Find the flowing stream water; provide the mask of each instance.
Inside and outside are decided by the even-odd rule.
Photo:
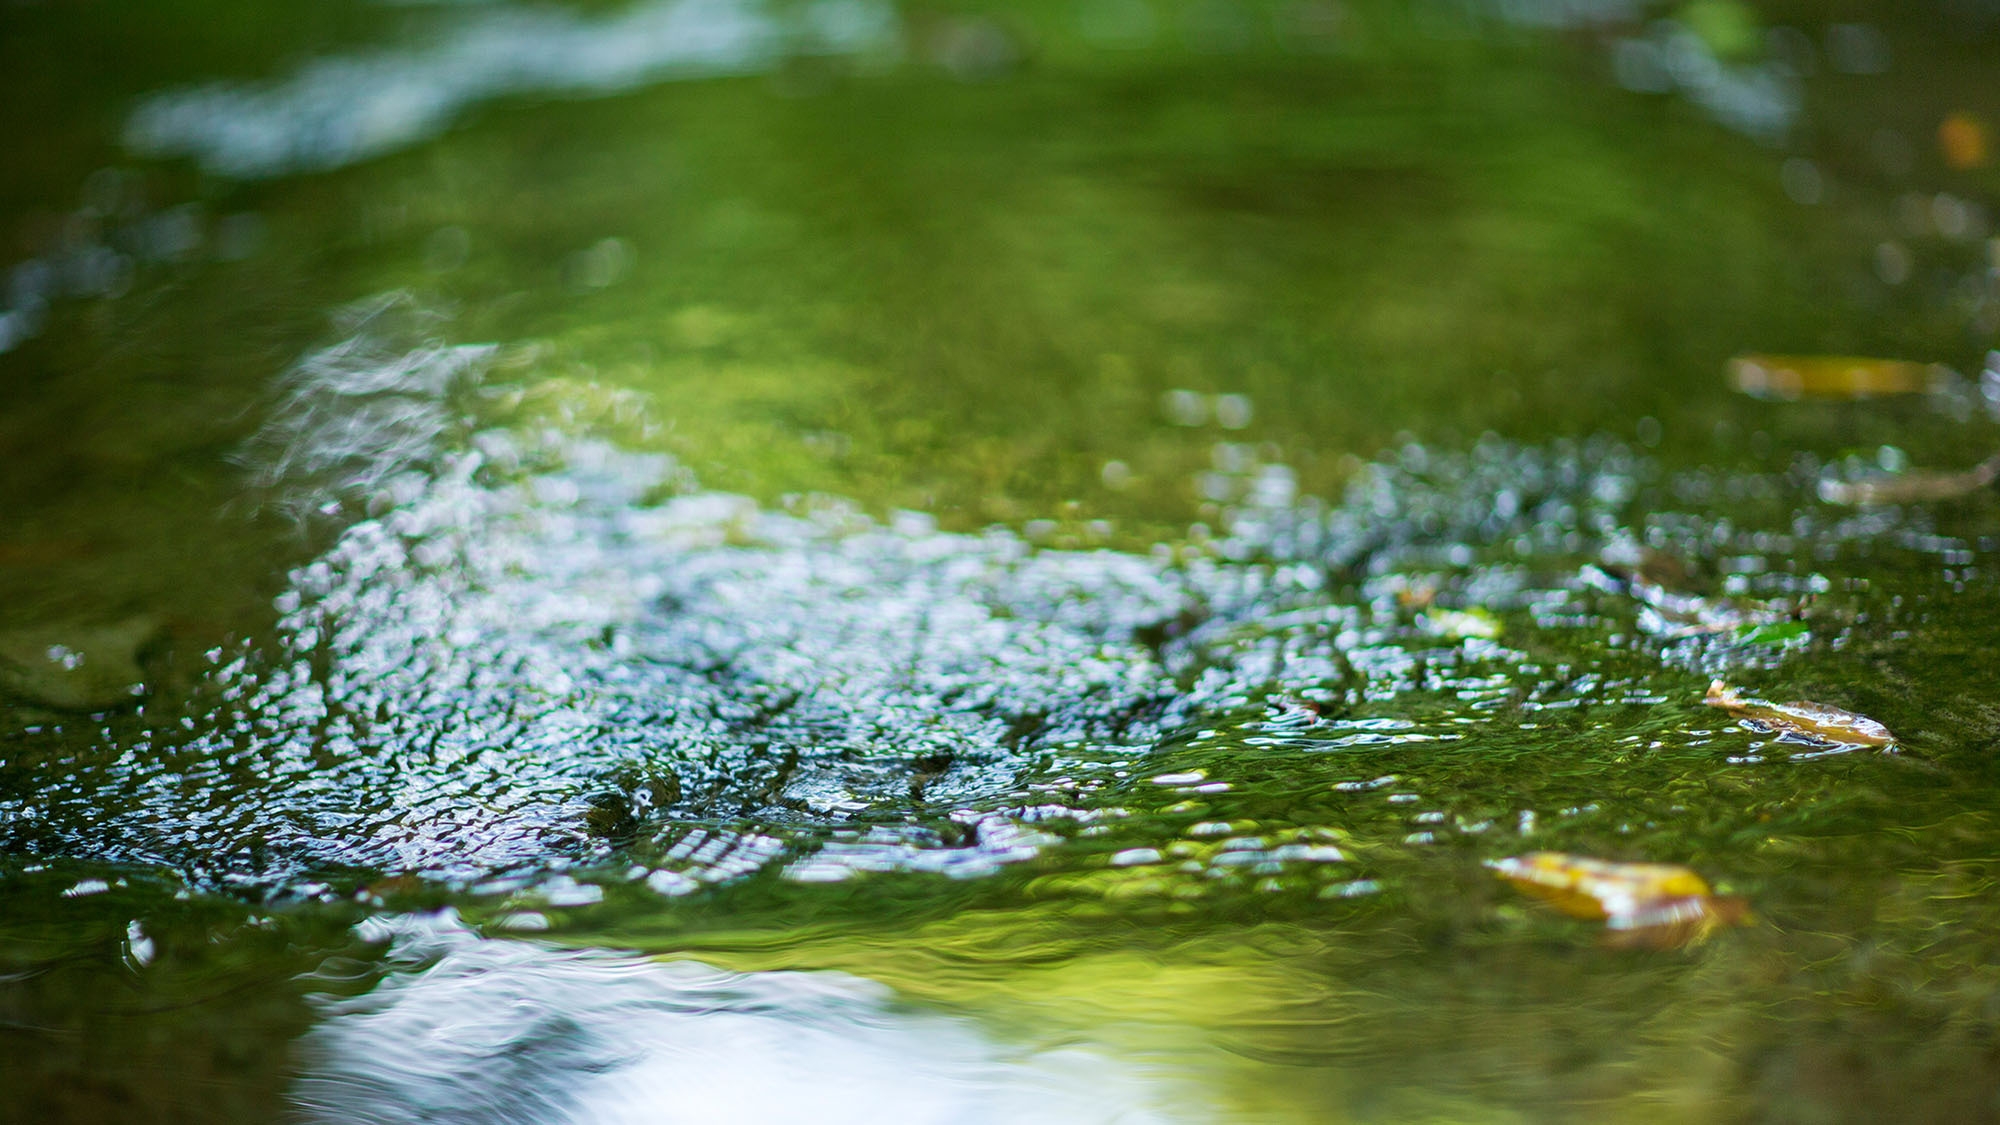
[[[0,269],[0,1118],[25,1121],[628,1122],[2000,1121],[1999,497],[1974,467],[2000,447],[2000,244],[1993,234],[2000,10],[1986,4],[1508,1],[868,3],[333,3],[306,13],[240,0],[155,0],[123,17],[33,2],[0,12]],[[1634,943],[1521,897],[1486,865],[1532,851],[1689,866],[1748,913],[1697,942]],[[1713,680],[1867,714],[1895,732],[1892,747],[1831,744],[1705,704]],[[1730,357],[1860,355],[1910,393],[1794,395]]]

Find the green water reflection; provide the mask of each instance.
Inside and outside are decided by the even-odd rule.
[[[2000,435],[1980,373],[2000,319],[1990,268],[1993,166],[1949,167],[1934,134],[1948,111],[1995,119],[1988,8],[1702,4],[1552,21],[1594,6],[1133,4],[769,8],[787,39],[608,93],[515,82],[350,165],[218,175],[203,152],[144,160],[121,148],[135,104],[212,79],[283,92],[312,58],[423,58],[496,7],[157,5],[112,28],[88,12],[25,4],[0,16],[0,113],[21,158],[0,169],[9,255],[54,269],[0,365],[0,1080],[22,1120],[267,1120],[298,1112],[319,1028],[368,1025],[338,1004],[421,970],[355,924],[449,908],[490,937],[749,971],[835,970],[889,986],[884,1009],[961,1018],[1008,1060],[1085,1047],[1147,1083],[1171,1120],[1984,1120],[2000,1117],[1994,898],[1995,496],[1858,512],[1814,499],[1820,478],[1976,463]],[[1685,950],[1619,950],[1495,882],[1480,861],[1537,848],[1688,864],[1751,904],[1757,921]],[[1742,352],[1884,355],[1953,368],[1946,394],[1853,402],[1762,402],[1730,393],[1723,361]],[[1899,733],[1899,750],[1812,757],[1701,705],[1714,676],[1867,712]],[[1684,589],[1801,624],[1781,637],[1675,634],[1611,574],[1643,548],[1685,565]],[[1699,65],[1784,81],[1786,125],[1734,128]],[[1452,636],[1408,603],[1415,589],[1498,622],[1498,637]],[[461,1089],[463,1121],[521,1119],[499,1069]],[[554,19],[577,36],[636,7],[589,4]]]

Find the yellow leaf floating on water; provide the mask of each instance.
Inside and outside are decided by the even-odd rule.
[[[1739,718],[1750,720],[1777,733],[1823,746],[1842,747],[1893,746],[1896,737],[1883,724],[1865,716],[1820,703],[1802,701],[1775,703],[1745,696],[1718,679],[1711,684],[1704,698],[1707,705],[1724,709]]]
[[[1488,867],[1520,891],[1545,901],[1571,917],[1605,922],[1611,944],[1655,948],[1672,948],[1703,940],[1718,928],[1743,922],[1749,917],[1745,901],[1733,896],[1717,896],[1699,874],[1683,866],[1654,863],[1618,863],[1558,852],[1535,852],[1486,862]]]
[[[1743,355],[1727,362],[1731,383],[1736,390],[1756,397],[1795,400],[1804,397],[1855,399],[1887,395],[1932,393],[1948,386],[1952,378],[1949,370],[1938,365],[1902,360],[1846,356]]]
[[[1966,111],[1958,111],[1945,116],[1938,128],[1938,140],[1940,152],[1948,166],[1956,170],[1968,170],[1982,166],[1988,162],[1991,149],[1987,127],[1980,118]]]
[[[1911,471],[1856,481],[1821,480],[1817,490],[1821,501],[1852,506],[1877,506],[1956,499],[1990,486],[2000,479],[2000,455],[1995,455],[1969,470],[1958,473]]]

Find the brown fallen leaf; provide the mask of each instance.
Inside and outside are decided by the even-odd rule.
[[[1516,889],[1546,902],[1567,916],[1605,922],[1607,944],[1623,947],[1674,948],[1703,940],[1717,929],[1749,920],[1747,905],[1740,897],[1715,895],[1702,876],[1683,866],[1654,863],[1619,863],[1559,852],[1537,852],[1488,861],[1486,865]]]
[[[1420,580],[1400,586],[1394,593],[1399,608],[1409,611],[1420,611],[1430,608],[1439,593],[1437,585],[1430,580]]]
[[[1795,400],[1805,396],[1848,399],[1870,398],[1884,395],[1933,393],[1950,385],[1951,373],[1939,365],[1902,360],[1847,356],[1742,355],[1729,360],[1728,369],[1733,389],[1756,397]]]
[[[1719,679],[1712,682],[1704,698],[1706,705],[1722,708],[1740,719],[1746,719],[1777,734],[1827,747],[1881,747],[1893,745],[1896,737],[1883,724],[1871,718],[1824,704],[1806,701],[1775,703],[1745,696]]]
[[[2000,479],[2000,454],[1996,454],[1968,470],[1954,473],[1921,471],[1910,471],[1851,482],[1822,479],[1817,488],[1819,498],[1824,502],[1853,506],[1880,506],[1893,504],[1929,502],[1959,498],[1990,486]]]
[[[1336,704],[1287,693],[1271,697],[1265,703],[1275,721],[1298,725],[1308,725],[1320,722],[1339,710]]]

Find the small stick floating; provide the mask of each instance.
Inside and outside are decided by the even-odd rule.
[[[1546,902],[1570,917],[1605,922],[1609,944],[1653,948],[1673,948],[1703,940],[1717,929],[1749,919],[1746,902],[1735,896],[1717,896],[1699,874],[1683,866],[1653,863],[1618,863],[1558,852],[1537,852],[1488,861],[1486,865],[1516,889]]]
[[[1642,603],[1650,612],[1641,612],[1638,624],[1642,631],[1671,638],[1733,632],[1744,633],[1760,626],[1782,624],[1792,618],[1792,610],[1781,603],[1741,603],[1730,599],[1704,597],[1674,589],[1655,575],[1679,569],[1679,563],[1649,551],[1635,568],[1608,562],[1586,571],[1584,579],[1597,587],[1623,593]]]
[[[1883,724],[1871,718],[1824,704],[1804,701],[1774,703],[1745,696],[1720,680],[1712,682],[1704,698],[1706,705],[1722,708],[1738,718],[1750,720],[1783,736],[1788,735],[1823,746],[1880,747],[1894,745],[1896,738]]]
[[[1966,471],[1953,473],[1918,470],[1854,481],[1822,480],[1817,487],[1818,498],[1828,503],[1855,506],[1880,506],[1894,504],[1928,502],[1960,498],[1990,486],[2000,479],[2000,455],[1995,455]]]

